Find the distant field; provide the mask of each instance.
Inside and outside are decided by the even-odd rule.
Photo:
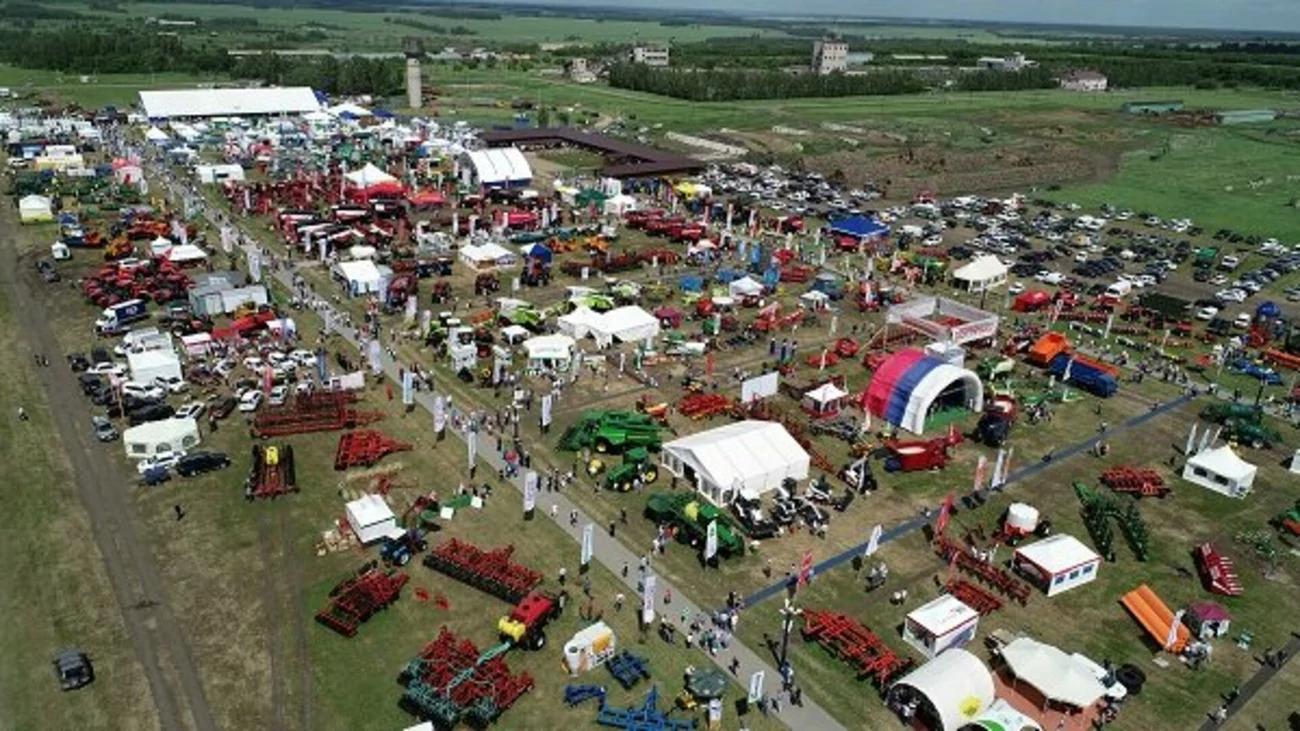
[[[256,8],[245,5],[217,5],[174,3],[140,3],[123,6],[131,17],[148,17],[166,14],[204,19],[254,17],[260,25],[286,29],[300,29],[313,23],[325,25],[331,38],[328,44],[338,50],[400,50],[400,39],[405,36],[434,37],[431,33],[399,23],[385,22],[387,17],[405,17],[425,24],[449,27],[460,26],[473,31],[475,35],[455,37],[456,43],[495,42],[557,43],[562,42],[688,42],[723,36],[785,36],[773,30],[716,25],[663,26],[657,22],[609,21],[556,17],[506,16],[499,20],[449,18],[405,12],[396,7],[390,11],[369,13],[309,8]],[[100,13],[104,18],[120,18],[122,14]],[[337,26],[342,31],[335,31],[329,26]]]
[[[76,74],[64,74],[51,71],[31,70],[0,64],[0,85],[23,95],[22,101],[30,102],[41,96],[79,104],[86,107],[119,106],[137,102],[139,90],[161,88],[190,88],[205,80],[190,75],[166,73],[158,74],[105,74],[83,77]]]

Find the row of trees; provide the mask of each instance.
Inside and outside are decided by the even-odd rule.
[[[378,96],[399,95],[404,87],[404,62],[400,59],[386,59],[355,57],[340,59],[330,56],[306,58],[294,58],[271,54],[254,56],[241,56],[229,71],[236,78],[260,79],[272,84],[286,86],[308,86],[335,95],[350,95],[369,94]]]
[[[227,71],[233,61],[223,48],[201,43],[186,43],[180,37],[147,32],[125,30],[113,33],[95,32],[76,26],[54,31],[37,32],[23,31],[0,31],[0,61],[24,68],[84,74],[176,72],[209,74]]]
[[[625,63],[610,67],[609,78],[611,86],[695,101],[722,101],[775,98],[830,97],[865,95],[898,95],[924,91],[926,84],[913,73],[886,70],[864,75],[840,75],[818,76],[806,74],[795,75],[776,71],[744,71],[720,70],[678,71]]]

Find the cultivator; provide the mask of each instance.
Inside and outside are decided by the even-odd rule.
[[[1196,563],[1205,587],[1210,591],[1227,596],[1239,596],[1243,593],[1243,589],[1231,559],[1221,554],[1212,543],[1207,542],[1197,546],[1193,552]]]
[[[330,593],[331,599],[329,604],[315,615],[318,622],[346,637],[352,637],[357,633],[359,626],[397,600],[401,590],[410,579],[405,573],[384,570],[372,563],[365,566],[353,576],[337,585]]]
[[[955,561],[958,568],[970,574],[1004,595],[1015,600],[1023,606],[1027,604],[1032,588],[1001,567],[975,557],[958,542],[945,536],[936,536],[934,544],[939,555],[946,562]]]
[[[273,498],[292,492],[298,492],[293,447],[289,445],[275,446],[266,446],[255,444],[252,448],[252,461],[249,475],[245,484],[245,496],[248,500]]]
[[[882,692],[898,677],[911,668],[913,661],[909,658],[900,657],[867,627],[846,615],[828,611],[805,610],[803,615],[804,621],[803,635],[806,640],[817,642],[834,655],[854,668],[859,677],[870,678]]]
[[[693,420],[702,420],[730,412],[732,408],[732,401],[725,396],[714,393],[691,393],[684,397],[676,408],[679,413]]]
[[[1162,498],[1168,495],[1171,490],[1160,473],[1150,468],[1136,468],[1125,466],[1120,466],[1105,470],[1100,477],[1100,481],[1117,493],[1135,495],[1139,497],[1157,497]]]
[[[354,467],[367,467],[372,466],[385,456],[393,453],[413,450],[413,444],[393,439],[380,432],[372,430],[358,430],[343,433],[340,437],[335,456],[334,467],[335,471],[341,471]]]
[[[464,722],[473,728],[484,728],[494,722],[524,694],[534,688],[534,679],[526,672],[513,675],[501,656],[510,645],[502,645],[481,653],[471,641],[459,638],[443,626],[436,638],[422,649],[417,657],[408,664],[399,677],[399,682],[406,687],[398,704],[405,710],[418,717],[432,722],[439,729],[452,729]]]
[[[424,559],[425,566],[512,604],[519,604],[542,580],[541,574],[512,561],[513,546],[502,547],[486,552],[474,545],[454,538],[433,549]]]
[[[976,611],[982,616],[988,615],[1002,608],[1004,604],[1001,599],[981,587],[963,579],[956,578],[948,581],[944,591]]]
[[[258,412],[254,419],[252,435],[263,438],[354,428],[383,419],[382,413],[356,410],[353,406],[357,398],[353,391],[330,391],[298,396],[284,406],[266,408]]]

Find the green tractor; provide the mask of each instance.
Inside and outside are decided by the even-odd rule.
[[[568,451],[590,448],[601,454],[621,453],[638,447],[656,451],[661,447],[660,426],[652,417],[645,414],[619,411],[594,411],[584,413],[576,424],[561,437],[559,448]]]
[[[1252,423],[1258,423],[1262,418],[1262,410],[1254,404],[1234,402],[1220,402],[1207,405],[1200,413],[1200,418],[1209,421],[1220,424],[1224,424],[1230,420]]]
[[[623,462],[606,473],[604,483],[606,488],[620,492],[629,492],[634,487],[635,481],[638,477],[647,485],[656,481],[659,475],[657,466],[651,462],[649,451],[643,447],[637,447],[627,451],[623,457]]]
[[[706,545],[708,525],[716,520],[718,553],[723,558],[745,554],[745,542],[742,535],[729,516],[711,504],[699,500],[697,495],[687,492],[655,493],[648,498],[645,511],[646,517],[658,523],[666,523],[676,528],[678,540],[702,551]]]
[[[1280,530],[1295,536],[1300,537],[1300,500],[1297,500],[1295,504],[1291,509],[1284,511],[1275,517],[1273,521],[1274,526]]]
[[[1230,419],[1224,424],[1225,438],[1235,443],[1248,445],[1254,449],[1270,449],[1281,441],[1281,435],[1276,431],[1268,427],[1261,421],[1252,422],[1240,419]]]

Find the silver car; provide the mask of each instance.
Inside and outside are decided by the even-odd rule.
[[[91,421],[95,436],[101,442],[111,442],[119,439],[119,434],[113,425],[107,418],[100,416],[94,416]]]

